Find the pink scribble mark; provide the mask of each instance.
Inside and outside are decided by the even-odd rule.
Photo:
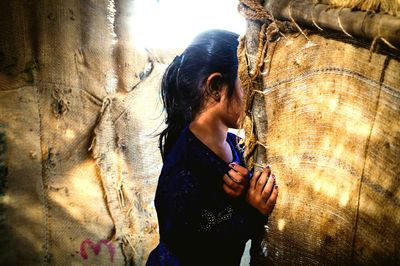
[[[110,259],[112,263],[115,253],[115,248],[112,242],[104,239],[99,241],[95,244],[91,240],[87,239],[81,243],[80,250],[80,254],[82,258],[86,260],[88,259],[88,255],[85,248],[87,244],[90,247],[96,256],[98,255],[101,249],[101,244],[104,244],[108,249],[110,255]]]

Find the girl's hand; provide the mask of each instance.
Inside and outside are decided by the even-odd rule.
[[[224,181],[223,188],[226,194],[228,194],[230,197],[235,198],[239,197],[245,193],[248,186],[248,180],[249,172],[248,170],[237,163],[234,162],[228,165],[232,168],[228,173],[224,175],[223,180]]]
[[[248,191],[247,190],[246,200],[249,204],[255,208],[261,213],[266,216],[272,213],[278,196],[278,187],[275,183],[275,175],[271,174],[271,170],[269,166],[267,166],[262,173],[258,171],[254,173],[253,177],[252,177]]]

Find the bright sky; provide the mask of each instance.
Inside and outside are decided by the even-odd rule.
[[[244,18],[237,11],[238,0],[139,0],[135,0],[133,10],[133,33],[135,44],[142,48],[175,48],[182,49],[186,47],[197,34],[205,30],[218,28],[232,31],[244,35],[246,22]]]

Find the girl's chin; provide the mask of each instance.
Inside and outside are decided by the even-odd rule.
[[[239,118],[236,122],[231,124],[230,128],[235,129],[240,129],[240,121]]]

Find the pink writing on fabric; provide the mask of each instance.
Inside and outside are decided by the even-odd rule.
[[[83,241],[82,242],[80,248],[80,254],[83,259],[88,259],[88,255],[86,251],[86,246],[88,245],[92,250],[96,256],[98,255],[101,249],[101,246],[102,244],[106,246],[110,255],[110,261],[113,262],[113,260],[115,252],[115,248],[112,242],[104,239],[99,241],[95,244],[91,240],[87,239]]]

